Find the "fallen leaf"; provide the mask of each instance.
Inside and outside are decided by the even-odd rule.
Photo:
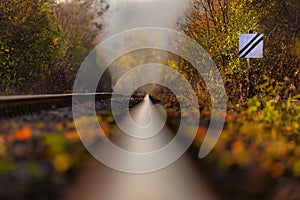
[[[22,141],[30,139],[32,135],[32,132],[30,128],[26,126],[24,126],[24,127],[15,131],[14,136],[16,140]]]
[[[76,131],[69,131],[64,134],[66,138],[66,139],[71,140],[80,140],[79,136]]]
[[[71,166],[72,161],[69,155],[65,153],[61,153],[63,154],[59,154],[55,156],[53,160],[53,164],[57,171],[62,172],[64,172],[68,170]]]

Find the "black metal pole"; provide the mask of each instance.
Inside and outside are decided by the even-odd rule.
[[[254,96],[254,87],[253,74],[252,67],[253,69],[252,62],[251,58],[248,58],[247,62],[248,60],[248,98],[250,98]]]
[[[252,62],[251,58],[249,58],[247,59],[248,65],[248,98],[250,98],[254,96],[254,83],[253,79]],[[249,34],[253,34],[253,30],[249,30],[248,32]]]

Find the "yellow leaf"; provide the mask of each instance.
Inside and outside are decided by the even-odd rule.
[[[61,132],[63,129],[63,125],[60,123],[58,123],[58,125],[57,123],[55,127],[56,131]]]
[[[296,176],[300,176],[300,160],[297,160],[293,165],[293,174]]]
[[[68,170],[71,166],[71,159],[69,155],[65,153],[61,153],[63,154],[59,154],[55,156],[53,160],[53,164],[56,170],[60,172],[64,172]]]
[[[6,149],[3,137],[0,137],[0,156],[2,157],[6,155]]]
[[[243,142],[241,141],[235,141],[232,146],[232,149],[231,150],[234,157],[237,163],[238,164],[242,166],[246,166],[249,163],[250,159],[248,154],[245,150],[245,147]]]

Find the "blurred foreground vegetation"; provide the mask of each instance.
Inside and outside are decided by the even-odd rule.
[[[264,1],[248,0],[244,1],[238,0],[194,0],[192,11],[186,14],[186,23],[182,25],[182,30],[189,36],[194,39],[207,50],[215,62],[223,78],[227,95],[228,109],[225,128],[216,146],[211,154],[200,162],[209,173],[224,196],[228,199],[299,199],[300,173],[299,155],[300,141],[300,45],[300,2],[292,0],[282,1],[278,0]],[[239,34],[248,33],[248,30],[252,30],[256,33],[264,34],[264,57],[260,59],[253,59],[253,76],[255,88],[255,95],[248,99],[248,79],[247,60],[238,58],[238,46]],[[196,77],[189,80],[199,91],[200,102],[210,102],[208,93],[200,77]],[[188,75],[192,69],[189,63],[184,60],[179,60],[174,66]],[[195,143],[199,148],[206,133],[206,127],[199,127],[198,136]],[[200,80],[201,89],[199,90],[199,84],[192,80]],[[211,107],[208,103],[206,107]]]
[[[224,80],[228,103],[225,128],[218,143],[211,154],[200,162],[224,193],[228,194],[228,199],[292,199],[293,191],[300,187],[300,67],[300,2],[296,0],[272,0],[268,1],[250,0],[195,0],[191,2],[192,8],[187,12],[185,23],[180,25],[180,30],[195,40],[207,50],[214,60]],[[0,94],[18,94],[57,93],[71,91],[76,72],[82,61],[87,54],[99,40],[98,36],[101,26],[93,21],[95,16],[89,10],[91,4],[78,2],[58,4],[48,0],[29,1],[29,0],[0,1]],[[79,142],[72,121],[65,124],[53,124],[54,129],[49,133],[43,129],[44,124],[39,122],[20,126],[10,121],[8,135],[0,135],[0,173],[6,173],[16,170],[14,159],[23,159],[24,153],[8,148],[10,144],[20,145],[30,143],[35,139],[48,148],[48,155],[41,154],[57,173],[64,173],[77,164],[72,156],[77,155],[69,146]],[[238,59],[238,38],[240,33],[246,33],[251,29],[256,33],[264,33],[264,58],[252,60],[255,85],[255,95],[248,99],[248,76],[246,59]],[[209,94],[199,75],[185,60],[175,59],[166,62],[184,74],[196,90],[199,98],[199,104],[209,110]],[[199,126],[198,135],[195,141],[195,146],[199,147],[206,132],[206,126]],[[163,103],[174,115],[178,116],[178,110],[166,97]],[[33,175],[40,173],[36,164],[28,162],[27,168]],[[130,60],[119,59],[119,63],[135,61],[138,55],[132,54]],[[44,135],[34,136],[34,129],[44,131]],[[3,133],[8,131],[1,124]],[[134,63],[144,64],[141,59]],[[157,60],[155,56],[149,60]],[[112,128],[107,126],[109,132]]]

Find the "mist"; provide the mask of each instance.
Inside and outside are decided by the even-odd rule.
[[[105,22],[104,37],[107,37],[120,32],[126,30],[134,28],[147,27],[157,27],[168,28],[178,30],[177,23],[183,20],[185,11],[188,6],[188,0],[108,0],[110,7],[106,16]]]
[[[178,30],[179,28],[178,24],[183,22],[185,17],[185,13],[189,5],[189,0],[108,0],[109,8],[104,18],[103,40],[104,40],[121,32],[137,28],[150,27],[169,28],[167,29]],[[117,58],[114,63],[110,63],[109,71],[111,76],[111,84],[113,88],[121,76],[136,66],[148,63],[160,63],[165,64],[167,59],[167,54],[163,51],[152,49],[153,50],[144,49],[137,52],[132,52],[129,54],[125,54]],[[112,45],[113,46],[106,51],[101,50],[101,60],[108,60],[107,57],[112,57],[111,52],[117,49],[126,49],[125,46],[132,45],[141,46],[150,40],[154,43],[158,43],[164,46],[168,44],[168,36],[157,38],[153,35],[148,35],[147,33],[143,35],[133,35],[129,34],[124,38],[123,42],[119,43],[117,47]],[[163,76],[160,74],[156,74],[156,76]],[[134,76],[131,80],[135,80]]]

